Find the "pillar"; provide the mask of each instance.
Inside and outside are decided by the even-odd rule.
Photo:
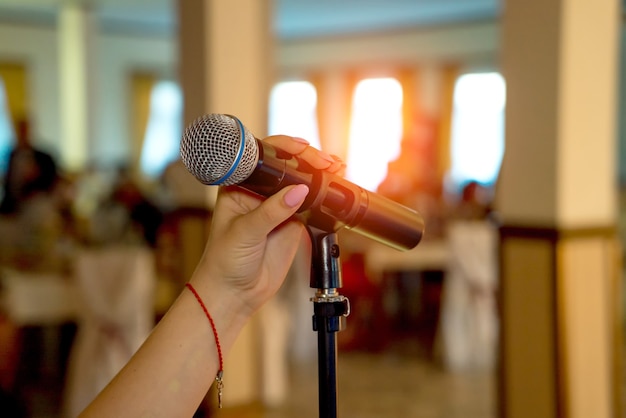
[[[272,0],[178,0],[179,22],[179,71],[184,99],[184,121],[186,126],[200,116],[207,113],[231,114],[237,116],[254,135],[260,138],[266,136],[267,130],[269,92],[272,84],[273,45],[271,21],[272,15]],[[230,406],[243,405],[263,401],[263,384],[267,374],[262,365],[264,360],[258,321],[253,321],[241,334],[225,362],[225,376],[224,405]]]
[[[317,113],[321,148],[330,154],[339,156],[345,160],[348,152],[348,142],[350,126],[350,110],[354,85],[349,75],[344,72],[338,71],[330,71],[326,70],[316,74],[315,85],[317,92]]]
[[[620,416],[620,359],[619,316],[621,268],[617,232],[617,184],[616,151],[617,77],[621,4],[615,0],[577,1],[541,0],[508,0],[504,8],[502,27],[502,66],[507,85],[506,149],[497,190],[496,206],[502,220],[500,256],[502,319],[499,415],[508,418],[589,417],[604,418]]]
[[[180,0],[179,14],[180,24],[179,38],[180,58],[180,75],[184,97],[184,117],[186,125],[204,113],[226,113],[235,115],[258,137],[266,136],[267,128],[269,91],[273,82],[273,43],[271,21],[272,17],[271,0],[204,0],[200,1]]]
[[[95,48],[96,20],[93,12],[88,5],[81,2],[65,2],[60,9],[58,20],[58,29],[60,78],[59,82],[60,90],[60,117],[61,135],[59,148],[61,163],[67,170],[76,170],[82,168],[88,160],[89,145],[93,132],[93,119],[92,110]]]

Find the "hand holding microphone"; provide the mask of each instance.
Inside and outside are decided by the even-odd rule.
[[[297,243],[305,236],[304,225],[292,218],[307,196],[309,188],[303,184],[286,187],[263,200],[240,187],[232,186],[222,189],[213,214],[211,230],[204,252],[189,280],[190,288],[183,291],[129,363],[90,405],[80,417],[145,416],[192,416],[213,382],[208,376],[220,376],[220,369],[227,376],[230,370],[222,370],[222,359],[227,357],[238,335],[259,308],[269,300],[282,285],[298,248]],[[287,136],[277,136],[265,139],[269,143],[300,156],[317,169],[337,170],[340,165],[331,165],[314,149]],[[172,382],[185,382],[184,390],[172,390]],[[229,386],[226,380],[226,392]]]
[[[416,212],[380,196],[366,191],[335,174],[340,165],[324,161],[324,155],[303,143],[282,135],[259,141],[246,130],[238,119],[224,115],[205,115],[188,127],[181,143],[181,156],[189,171],[204,184],[232,185],[217,203],[210,236],[203,256],[189,281],[194,294],[185,290],[160,321],[158,325],[127,365],[84,411],[81,417],[138,416],[159,414],[170,416],[192,415],[213,382],[206,375],[221,376],[222,352],[228,354],[237,337],[254,312],[279,289],[293,260],[297,247],[294,243],[303,235],[304,227],[299,221],[286,222],[297,210],[313,212],[324,216],[307,218],[314,222],[321,218],[335,220],[338,228],[343,226],[400,249],[411,248],[418,244],[423,232],[423,220]],[[185,390],[171,391],[172,381],[188,382]],[[246,190],[268,198],[262,201],[248,194]],[[211,326],[207,324],[207,316],[212,317]]]
[[[335,229],[345,227],[377,241],[401,250],[414,248],[422,238],[424,227],[423,219],[417,212],[377,194],[368,191],[330,172],[313,167],[308,163],[285,151],[255,138],[236,117],[228,115],[210,114],[199,118],[186,128],[181,143],[181,158],[188,170],[201,182],[208,185],[236,185],[267,198],[289,185],[306,184],[310,191],[300,210],[323,214],[323,218],[336,221]],[[323,228],[328,226],[313,224],[319,217],[312,216],[309,221],[312,226]]]

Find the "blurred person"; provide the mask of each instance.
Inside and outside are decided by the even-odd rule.
[[[108,170],[98,166],[96,163],[89,163],[82,171],[77,174],[75,181],[76,195],[74,201],[74,206],[73,210],[77,218],[82,222],[87,222],[106,198],[110,195],[113,181],[112,178],[113,175],[112,170]]]
[[[71,201],[73,197],[72,181],[60,175],[55,159],[49,154],[34,147],[31,142],[30,127],[27,120],[23,119],[17,122],[17,141],[10,155],[4,183],[4,194],[0,203],[0,263],[6,268],[35,272],[62,273],[67,271],[67,253],[72,227]]]
[[[101,173],[90,170],[85,172],[82,185],[98,186],[99,190],[84,197],[82,216],[88,216],[87,226],[83,231],[84,245],[75,252],[73,266],[73,279],[80,308],[76,316],[78,328],[68,361],[66,385],[63,394],[63,409],[66,416],[75,417],[119,371],[146,338],[154,325],[155,311],[155,297],[157,278],[154,248],[162,217],[161,211],[149,198],[132,176],[131,171],[125,167],[120,167],[109,188],[103,184]],[[102,199],[102,193],[106,189],[109,193]]]
[[[424,237],[424,241],[441,241],[444,235],[444,224],[442,190],[442,183],[437,172],[437,156],[436,149],[437,127],[436,120],[425,115],[417,114],[407,128],[401,143],[401,149],[397,158],[389,163],[386,177],[377,188],[378,193],[417,211],[422,215],[427,226]],[[439,296],[441,285],[441,271],[398,268],[394,271],[389,270],[385,272],[385,287],[379,291],[384,294],[385,304],[396,336],[413,338],[417,335],[421,350],[429,357],[432,353],[432,347],[436,330],[437,314],[439,310]]]
[[[162,215],[161,211],[141,189],[136,181],[133,180],[128,171],[122,170],[121,174],[113,188],[112,196],[112,200],[123,206],[127,209],[130,220],[134,226],[138,229],[140,234],[148,245],[152,247],[155,245],[159,227],[162,221]]]
[[[27,272],[66,275],[69,271],[71,260],[71,254],[75,240],[74,220],[71,208],[71,201],[73,194],[73,187],[70,179],[58,177],[53,189],[31,193],[22,200],[14,213],[0,215],[0,258],[2,266],[9,269]]]
[[[111,244],[125,242],[144,243],[151,247],[155,247],[157,240],[157,235],[163,219],[163,214],[161,210],[141,189],[138,183],[132,178],[131,171],[127,168],[121,166],[108,196],[93,212],[88,233],[88,239],[94,243],[105,244]]]
[[[153,416],[174,417],[193,416],[213,382],[212,375],[220,384],[222,377],[223,356],[228,354],[239,333],[252,317],[281,287],[298,249],[297,243],[306,236],[304,226],[291,218],[303,202],[309,190],[305,185],[288,186],[266,200],[234,186],[220,188],[210,235],[202,258],[184,290],[142,346],[124,368],[85,410],[80,417],[124,417]],[[275,136],[264,139],[272,144],[305,160],[314,167],[335,172],[341,169],[341,164],[331,162],[303,141],[284,136]]]
[[[402,139],[400,153],[396,159],[388,163],[387,174],[377,189],[378,193],[408,207],[415,209],[423,216],[428,227],[428,234],[425,238],[436,238],[442,234],[442,181],[437,177],[436,163],[436,138],[437,130],[435,121],[425,116],[416,116]]]
[[[453,219],[469,220],[478,220],[483,219],[489,215],[490,211],[490,189],[486,186],[475,180],[470,180],[462,186],[458,202],[453,208],[451,214],[450,214]]]
[[[36,148],[31,144],[30,127],[26,119],[18,121],[16,128],[17,140],[9,156],[8,168],[3,185],[3,196],[0,205],[0,273],[2,281],[2,295],[6,301],[0,313],[3,331],[2,338],[3,360],[12,365],[1,364],[1,376],[6,390],[19,394],[23,386],[44,377],[57,376],[64,371],[64,364],[52,364],[47,353],[57,353],[61,363],[65,360],[65,344],[71,344],[73,324],[66,322],[65,311],[61,314],[62,318],[52,317],[46,307],[62,305],[66,302],[51,296],[58,290],[65,287],[69,276],[74,237],[71,204],[73,197],[73,183],[70,178],[60,175],[56,162],[51,155]],[[46,293],[51,289],[55,289],[52,294]]]
[[[57,164],[51,155],[34,147],[32,141],[29,120],[21,119],[16,122],[16,143],[10,153],[3,186],[3,196],[0,205],[0,213],[11,214],[19,210],[20,205],[31,196],[39,192],[50,192],[54,186],[57,178]]]

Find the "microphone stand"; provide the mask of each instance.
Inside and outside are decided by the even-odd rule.
[[[340,331],[350,310],[349,302],[347,298],[339,294],[337,289],[342,286],[340,252],[336,234],[332,228],[325,229],[311,226],[305,223],[306,227],[311,238],[312,248],[310,287],[316,289],[315,297],[310,298],[314,305],[313,330],[317,332],[318,342],[318,360],[319,418],[337,418],[337,381],[336,366],[337,348],[336,333]],[[334,222],[327,219],[327,223],[330,227]]]

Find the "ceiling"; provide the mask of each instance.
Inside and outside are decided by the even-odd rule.
[[[363,32],[396,30],[410,27],[440,24],[467,20],[492,19],[499,14],[499,0],[336,0],[276,0],[276,30],[281,38],[287,38],[359,33]]]
[[[462,21],[494,19],[499,15],[501,0],[274,0],[276,5],[275,30],[280,39],[289,39],[405,29],[410,27],[435,25]],[[96,11],[101,27],[105,30],[167,35],[175,33],[176,23],[174,0],[82,0]],[[58,9],[63,2],[58,0],[0,0],[0,22],[10,22],[51,25],[55,23]]]

